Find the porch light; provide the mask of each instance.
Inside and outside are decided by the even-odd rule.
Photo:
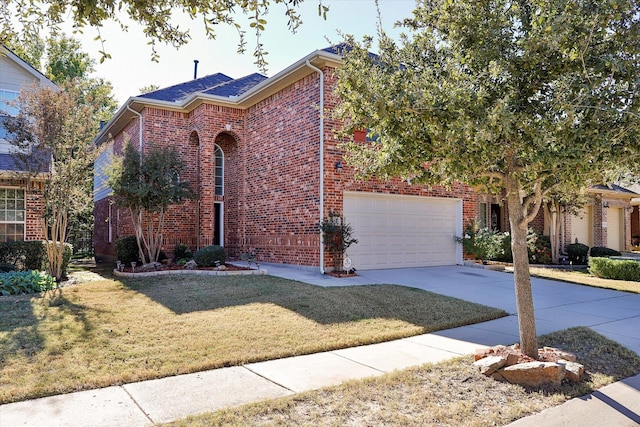
[[[341,161],[337,161],[335,164],[335,168],[337,172],[341,172],[343,168],[343,165]]]

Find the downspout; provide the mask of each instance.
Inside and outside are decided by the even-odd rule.
[[[320,117],[319,127],[320,129],[319,142],[320,146],[319,151],[320,152],[319,167],[320,171],[319,175],[320,181],[319,215],[319,223],[322,223],[324,211],[324,74],[322,70],[314,66],[307,59],[306,66],[319,73],[320,79],[320,103],[319,101]],[[321,274],[325,274],[324,267],[324,245],[322,233],[320,233],[320,242],[319,246],[320,254],[320,270]]]

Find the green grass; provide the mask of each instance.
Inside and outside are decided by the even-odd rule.
[[[90,274],[80,269],[73,273],[76,283],[38,296],[0,297],[0,403],[113,385],[246,363],[384,341],[482,321],[503,316],[503,311],[411,288],[391,285],[323,288],[269,276],[169,276],[139,279],[114,280]]]
[[[174,422],[171,426],[338,426],[347,425],[386,426],[391,425],[414,426],[436,425],[441,426],[471,426],[478,427],[502,425],[562,403],[571,398],[587,394],[610,383],[640,373],[640,357],[616,343],[586,328],[573,328],[540,337],[540,345],[553,346],[574,352],[587,371],[587,376],[581,382],[534,390],[511,384],[498,382],[479,374],[472,364],[473,358],[469,356],[387,374],[380,377],[348,382],[338,386],[219,411]]]
[[[587,270],[577,270],[573,271],[560,269],[546,268],[538,268],[531,266],[530,271],[532,276],[557,280],[589,286],[636,293],[640,293],[640,282],[605,279],[591,275]]]

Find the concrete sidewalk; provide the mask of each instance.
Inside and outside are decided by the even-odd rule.
[[[504,309],[513,315],[489,322],[383,343],[214,370],[9,404],[0,406],[0,427],[17,426],[145,426],[172,421],[186,416],[338,384],[347,380],[368,377],[429,362],[437,362],[472,352],[477,348],[498,344],[513,344],[518,338],[512,275],[468,267],[442,267],[415,269],[364,271],[357,278],[337,279],[321,275],[316,270],[275,265],[265,265],[270,274],[323,286],[345,286],[361,284],[392,283],[416,287]],[[640,295],[579,286],[534,278],[533,287],[538,333],[542,334],[578,325],[587,326],[640,353]],[[519,420],[512,425],[522,426],[605,425],[628,426],[640,424],[640,376],[610,385],[588,396],[571,401],[536,415]]]

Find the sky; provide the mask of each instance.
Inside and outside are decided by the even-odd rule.
[[[205,36],[201,21],[191,21],[186,17],[183,24],[190,29],[192,38],[188,44],[178,49],[161,44],[156,47],[160,55],[159,63],[151,61],[151,48],[140,27],[130,23],[129,32],[123,32],[116,24],[108,23],[100,30],[105,42],[104,48],[112,57],[99,64],[101,44],[93,39],[99,34],[94,28],[85,28],[83,34],[72,34],[69,28],[65,33],[81,40],[84,49],[96,62],[96,76],[104,78],[113,84],[116,98],[121,106],[129,97],[138,95],[140,88],[153,84],[164,87],[193,79],[194,59],[198,60],[198,77],[220,72],[236,79],[260,71],[254,63],[255,59],[252,54],[255,46],[255,37],[251,29],[246,26],[247,51],[242,55],[237,54],[238,37],[236,31],[224,25],[217,26],[217,39],[211,40]],[[305,0],[299,10],[304,22],[294,35],[288,29],[283,7],[274,4],[266,17],[267,25],[261,40],[267,52],[268,70],[267,75],[272,76],[315,50],[327,47],[342,40],[338,32],[355,35],[358,40],[365,35],[375,36],[378,19],[374,0],[323,0],[323,4],[330,7],[326,21],[318,15],[318,0]],[[392,35],[398,35],[402,30],[393,28],[396,21],[412,16],[416,0],[379,0],[383,29]]]

